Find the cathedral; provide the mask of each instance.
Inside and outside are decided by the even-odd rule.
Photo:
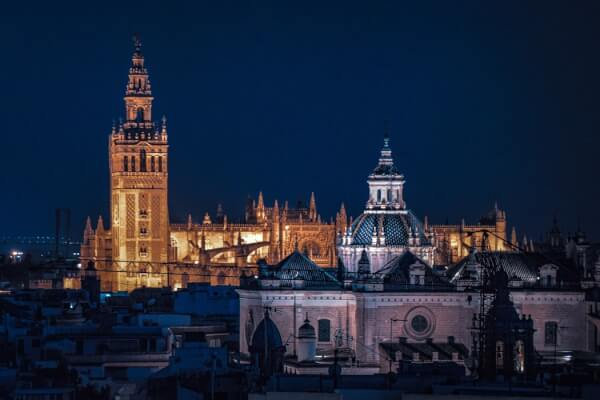
[[[287,201],[280,205],[277,200],[269,207],[265,205],[262,192],[256,200],[248,199],[243,223],[229,221],[219,205],[214,221],[208,213],[199,221],[194,222],[190,215],[186,224],[172,224],[169,219],[168,190],[169,151],[167,122],[165,117],[158,123],[154,121],[152,106],[153,98],[151,85],[140,41],[136,40],[125,93],[125,120],[113,127],[109,137],[110,201],[110,227],[106,226],[101,215],[94,229],[89,217],[86,223],[81,250],[82,265],[93,260],[100,275],[103,291],[129,291],[141,287],[184,287],[191,282],[238,285],[240,275],[253,274],[259,259],[265,259],[273,263],[278,262],[297,248],[303,249],[319,266],[334,265],[337,259],[336,244],[337,233],[347,229],[347,216],[343,204],[335,220],[323,221],[317,210],[315,195],[311,194],[308,207],[299,204],[296,208],[290,207]]]
[[[378,164],[368,178],[369,196],[364,213],[354,220],[348,215],[343,203],[335,217],[327,221],[318,212],[315,194],[311,194],[307,207],[300,203],[292,208],[287,201],[266,206],[262,192],[254,199],[248,198],[242,222],[229,220],[219,204],[215,215],[206,214],[195,221],[190,214],[186,223],[171,223],[169,216],[168,176],[169,170],[169,150],[167,121],[164,116],[158,123],[153,117],[153,100],[152,89],[140,41],[136,40],[125,92],[125,119],[112,127],[108,142],[110,178],[110,219],[106,222],[100,215],[94,228],[89,217],[86,223],[80,255],[83,264],[93,260],[100,274],[103,291],[130,291],[139,287],[185,287],[191,282],[238,285],[240,276],[256,274],[258,261],[263,259],[272,264],[278,263],[298,248],[320,267],[331,267],[343,262],[348,273],[357,273],[364,252],[369,252],[370,272],[378,270],[397,255],[409,250],[430,265],[447,265],[458,262],[467,255],[469,247],[486,245],[495,250],[506,250],[506,213],[496,207],[476,225],[457,224],[429,225],[426,216],[422,223],[408,207],[404,198],[404,179],[394,165],[389,140],[386,135]],[[483,230],[491,233],[484,244]]]

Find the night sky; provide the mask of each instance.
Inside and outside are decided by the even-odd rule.
[[[367,198],[366,177],[376,164],[387,119],[396,164],[406,177],[405,196],[409,207],[432,223],[475,221],[497,201],[518,233],[539,238],[557,214],[563,232],[574,232],[579,221],[592,240],[600,236],[599,182],[600,2],[444,2],[277,2],[174,2],[127,1],[113,7],[106,3],[23,2],[22,10],[4,3],[0,19],[0,111],[2,128],[0,234],[53,233],[54,207],[71,207],[74,233],[78,238],[86,215],[107,214],[109,198],[107,139],[112,121],[123,115],[123,98],[132,49],[132,34],[140,33],[155,97],[153,117],[168,116],[170,147],[170,205],[172,222],[184,220],[190,211],[196,220],[222,202],[230,218],[241,217],[246,197],[262,190],[268,206],[277,198],[294,204],[315,191],[320,214],[328,221],[344,200],[350,214],[358,216]]]

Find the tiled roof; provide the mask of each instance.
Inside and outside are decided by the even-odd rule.
[[[274,271],[277,278],[281,280],[301,280],[305,281],[305,285],[317,284],[338,284],[337,278],[322,269],[317,265],[308,257],[297,250],[296,250],[284,259],[276,266]]]
[[[379,225],[383,220],[383,230],[385,237],[385,245],[400,245],[404,246],[408,245],[409,238],[411,230],[415,234],[420,238],[421,245],[429,245],[430,243],[424,234],[423,225],[411,211],[401,213],[397,212],[379,214],[371,213],[363,213],[356,219],[352,225],[352,245],[370,245],[372,242],[372,238],[374,230],[379,231]]]
[[[434,287],[438,289],[447,289],[453,287],[447,281],[434,274],[431,268],[422,260],[410,251],[406,251],[401,255],[397,256],[392,259],[379,271],[375,275],[383,278],[385,284],[396,285],[410,285],[410,266],[417,265],[424,267],[425,277],[424,285],[415,285],[415,288]]]
[[[494,266],[505,271],[509,279],[519,279],[526,283],[532,284],[537,282],[537,278],[541,267],[548,264],[555,264],[558,268],[558,280],[564,282],[578,282],[577,272],[559,262],[555,263],[542,254],[522,252],[475,252],[462,260],[450,268],[446,275],[453,281],[460,279],[467,263],[476,263],[480,265],[487,265]]]
[[[433,356],[433,352],[438,352],[438,359],[441,361],[447,361],[452,360],[452,353],[458,353],[460,359],[464,359],[468,354],[468,350],[464,344],[460,343],[442,343],[427,341],[429,342],[405,342],[401,343],[395,342],[384,342],[380,344],[381,348],[395,361],[397,352],[402,352],[402,360],[407,360],[409,361],[413,359],[413,354],[418,353],[420,361],[432,361]]]

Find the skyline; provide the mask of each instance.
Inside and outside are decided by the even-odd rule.
[[[7,131],[21,134],[5,135],[8,148],[19,149],[4,156],[2,186],[9,189],[3,197],[2,217],[7,234],[51,233],[55,206],[73,209],[72,232],[75,238],[89,213],[94,221],[100,212],[107,222],[108,200],[107,140],[112,120],[123,114],[122,100],[134,31],[140,33],[156,100],[155,121],[167,114],[171,143],[170,204],[172,221],[184,221],[189,211],[196,221],[222,203],[228,216],[242,216],[245,197],[263,191],[266,202],[306,200],[314,190],[320,212],[327,221],[344,201],[350,215],[359,215],[367,198],[366,177],[376,164],[386,119],[390,122],[391,145],[401,172],[406,176],[406,204],[421,217],[428,215],[430,223],[459,222],[462,217],[472,224],[497,201],[520,236],[536,237],[550,228],[555,213],[564,233],[576,231],[578,219],[589,236],[599,236],[600,211],[594,205],[599,189],[593,184],[599,162],[593,158],[599,139],[590,134],[599,125],[593,102],[600,81],[592,73],[600,63],[597,55],[552,43],[551,24],[570,19],[568,14],[560,20],[558,7],[547,12],[528,38],[541,40],[537,55],[517,40],[529,21],[527,11],[512,17],[515,29],[493,33],[503,22],[488,28],[467,18],[485,39],[496,38],[490,49],[465,25],[438,26],[425,41],[419,37],[418,21],[401,31],[381,9],[371,9],[372,20],[346,11],[335,24],[317,24],[321,16],[301,17],[288,10],[260,10],[248,17],[240,6],[232,18],[241,24],[229,32],[224,21],[188,26],[175,24],[185,13],[162,16],[169,35],[163,36],[156,26],[136,26],[118,18],[111,31],[93,37],[94,26],[104,21],[104,15],[72,20],[70,26],[55,26],[45,38],[1,26],[10,39],[4,52],[12,56],[4,67],[2,107],[10,111],[4,125]],[[578,26],[570,25],[560,40],[581,39],[575,46],[586,47],[583,34],[599,28],[584,24],[579,13]],[[300,22],[283,25],[282,14]],[[494,10],[476,9],[491,19]],[[572,63],[564,61],[564,55],[579,56]],[[444,16],[424,13],[422,20]],[[24,42],[36,51],[22,51]],[[255,27],[246,36],[243,27]],[[43,69],[35,60],[44,59]],[[353,22],[361,27],[352,32]]]

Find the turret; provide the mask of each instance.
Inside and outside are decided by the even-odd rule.
[[[297,358],[298,362],[309,361],[314,361],[316,354],[317,340],[315,330],[315,328],[311,325],[307,315],[303,325],[299,328],[298,332],[297,349]]]
[[[406,205],[403,198],[403,186],[405,182],[404,177],[397,169],[394,165],[391,149],[389,145],[389,139],[387,131],[384,136],[384,144],[380,156],[378,164],[368,178],[369,194],[369,199],[366,206],[368,210],[374,209],[391,210],[396,210],[405,209]]]

